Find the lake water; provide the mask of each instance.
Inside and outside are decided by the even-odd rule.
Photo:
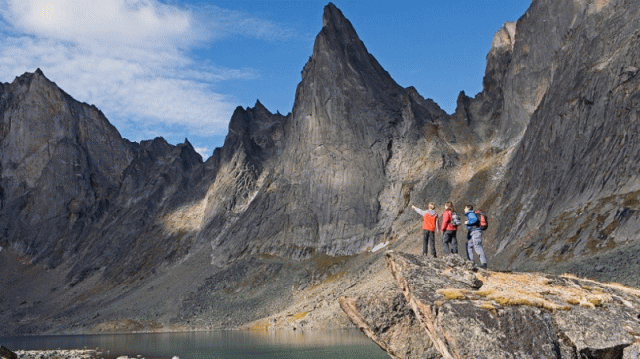
[[[318,359],[379,359],[390,357],[370,340],[357,330],[338,330],[329,332],[314,331],[270,332],[221,331],[205,332],[125,334],[72,336],[44,336],[0,338],[0,344],[12,350],[81,349],[98,349],[103,352],[103,358],[114,358],[124,355],[132,357],[142,356],[148,358],[171,358],[176,355],[181,359],[198,359],[202,358],[223,359],[239,358]]]

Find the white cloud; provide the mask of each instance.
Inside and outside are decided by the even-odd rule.
[[[13,76],[40,68],[52,80],[78,100],[95,104],[107,114],[113,114],[116,118],[110,118],[119,128],[118,120],[159,121],[166,124],[179,124],[203,132],[217,133],[225,131],[232,112],[236,105],[233,97],[214,92],[211,88],[213,83],[224,80],[252,78],[256,76],[251,70],[224,69],[194,64],[191,60],[178,53],[164,53],[168,56],[158,58],[157,53],[152,50],[143,50],[121,46],[112,48],[108,56],[97,51],[88,50],[78,45],[23,36],[16,38],[5,38],[0,61],[0,73]]]
[[[97,42],[140,45],[163,45],[168,41],[185,40],[185,35],[191,33],[192,25],[191,16],[188,11],[152,0],[9,0],[7,8],[15,26],[26,32],[40,36],[82,43]]]
[[[204,160],[208,159],[208,158],[211,154],[212,150],[208,147],[196,147],[195,150],[197,152],[202,156]]]
[[[155,122],[166,127],[178,126],[199,135],[226,133],[229,119],[238,102],[232,96],[218,93],[215,88],[222,81],[255,79],[260,76],[251,69],[226,68],[195,60],[189,56],[190,50],[205,44],[209,46],[218,38],[238,35],[260,39],[287,38],[292,36],[292,32],[268,21],[252,18],[242,13],[211,6],[200,8],[173,5],[154,0],[4,0],[0,0],[0,16],[3,23],[0,28],[0,81],[10,82],[14,77],[40,67],[45,75],[78,100],[97,105],[118,128],[136,128],[146,132]]]

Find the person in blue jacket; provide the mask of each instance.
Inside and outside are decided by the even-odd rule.
[[[467,253],[468,259],[472,261],[474,260],[474,256],[473,252],[475,251],[479,258],[481,263],[481,268],[487,269],[487,260],[482,245],[482,231],[480,227],[480,221],[474,212],[472,205],[465,205],[465,215],[468,220],[464,222],[467,226]]]

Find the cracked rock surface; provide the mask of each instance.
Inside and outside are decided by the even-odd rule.
[[[405,347],[400,355],[394,350],[397,342],[411,343],[416,352],[426,352],[424,348],[435,348],[443,358],[599,358],[637,358],[640,335],[640,290],[615,284],[606,284],[574,277],[533,273],[495,272],[480,269],[454,255],[444,259],[431,259],[401,252],[390,251],[386,253],[388,267],[407,303],[385,292],[361,298],[342,298],[343,307],[354,323],[394,358],[410,358],[413,351]],[[385,328],[405,328],[394,335],[380,335],[381,322]],[[398,310],[411,309],[412,314],[398,315]],[[416,321],[410,326],[406,323],[415,317]]]

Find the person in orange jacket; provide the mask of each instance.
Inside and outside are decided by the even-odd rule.
[[[423,243],[423,255],[427,255],[428,251],[427,250],[429,246],[431,250],[431,256],[436,259],[435,238],[435,233],[438,227],[438,215],[435,210],[435,203],[432,202],[428,204],[428,210],[423,210],[417,207],[412,205],[412,208],[419,214],[423,217],[423,227],[424,232]]]
[[[454,220],[454,214],[457,219],[457,214],[455,214],[455,209],[452,202],[446,202],[444,206],[444,210],[442,223],[441,230],[443,234],[443,251],[446,256],[451,253],[458,254],[458,247],[456,235],[457,230],[457,226]]]

